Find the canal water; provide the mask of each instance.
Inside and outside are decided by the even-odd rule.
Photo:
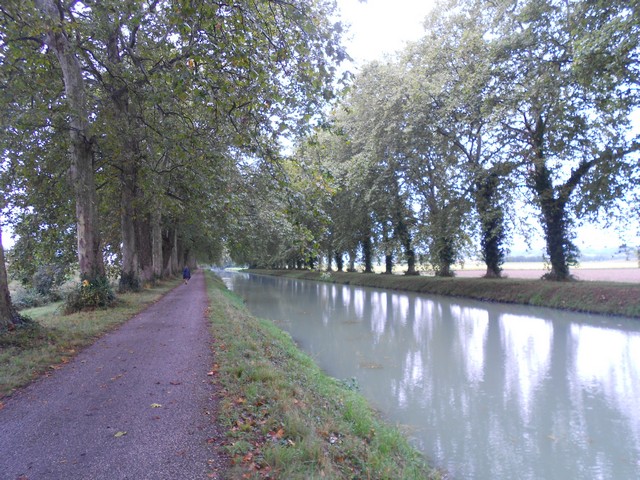
[[[640,321],[580,314],[538,308],[496,304],[316,282],[222,272],[228,287],[242,297],[254,315],[272,320],[290,335],[329,375],[346,380],[355,379],[360,390],[388,421],[399,424],[417,448],[453,479],[640,479]]]

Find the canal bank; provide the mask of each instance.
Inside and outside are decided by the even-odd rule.
[[[325,272],[301,270],[270,270],[252,269],[249,273],[350,285],[465,298],[485,301],[545,307],[579,312],[640,318],[640,284],[619,282],[577,281],[558,282],[539,280],[506,278],[496,279],[474,278],[442,278],[430,276],[415,276],[372,274],[343,272]]]

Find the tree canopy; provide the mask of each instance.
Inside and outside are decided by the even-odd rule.
[[[6,0],[0,7],[0,80],[3,218],[18,236],[11,257],[11,272],[27,283],[40,267],[78,268],[86,282],[98,282],[114,266],[120,273],[120,289],[126,290],[180,270],[182,265],[228,257],[245,265],[279,267],[316,267],[320,259],[352,270],[359,259],[368,271],[375,259],[384,260],[388,274],[396,262],[406,264],[406,274],[415,274],[420,263],[443,276],[453,275],[452,265],[477,249],[487,265],[487,276],[499,276],[515,223],[533,220],[518,216],[517,202],[533,205],[545,235],[550,279],[566,280],[579,254],[572,239],[575,225],[608,211],[634,215],[633,201],[638,195],[640,141],[631,134],[631,116],[638,108],[640,4],[636,1],[558,0],[510,0],[493,4],[476,0],[444,0],[425,21],[425,36],[388,60],[369,64],[336,96],[348,77],[339,66],[347,57],[341,42],[343,31],[334,0],[240,0],[232,3],[203,1],[117,0]]]

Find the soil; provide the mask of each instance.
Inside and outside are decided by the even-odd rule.
[[[203,274],[198,271],[187,285],[181,285],[117,330],[107,335],[49,376],[41,379],[6,400],[0,412],[0,478],[5,479],[35,480],[40,479],[217,479],[226,468],[227,462],[217,439],[223,438],[216,422],[217,393],[207,374],[214,362],[206,314],[208,304]]]

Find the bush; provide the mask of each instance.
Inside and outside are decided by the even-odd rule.
[[[91,282],[85,279],[74,289],[68,293],[65,303],[65,313],[72,313],[85,310],[89,310],[99,308],[105,308],[114,304],[115,300],[115,295],[109,281],[106,277],[98,277]]]
[[[51,295],[55,289],[63,284],[66,278],[66,271],[62,266],[56,265],[46,265],[38,267],[31,280],[31,284],[34,289],[41,294],[46,296]]]
[[[51,299],[49,295],[44,295],[33,288],[22,288],[22,287],[15,290],[12,294],[12,305],[18,310],[42,306],[51,302]]]

